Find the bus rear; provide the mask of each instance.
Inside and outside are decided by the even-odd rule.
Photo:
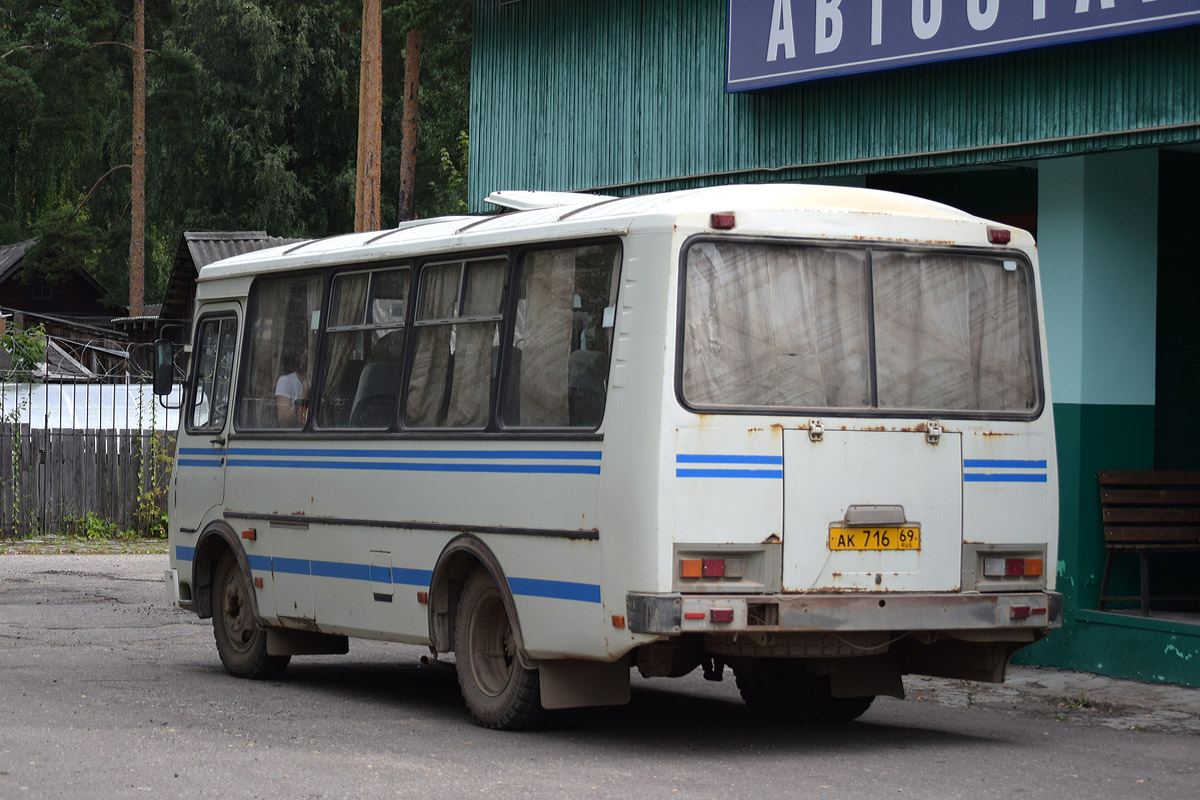
[[[878,694],[902,695],[901,675],[912,673],[1002,682],[1010,655],[1060,624],[1061,596],[1054,592],[1057,526],[1055,446],[1038,291],[1036,252],[1030,235],[906,197],[907,206],[876,212],[743,211],[700,218],[690,230],[680,225],[674,381],[665,406],[660,471],[664,491],[659,591],[628,593],[630,630],[664,637],[637,652],[643,675],[671,675],[699,662],[715,677],[729,665],[749,706],[775,717],[843,719],[857,717]]]

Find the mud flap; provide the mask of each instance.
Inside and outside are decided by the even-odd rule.
[[[544,660],[537,662],[540,675],[541,705],[546,709],[556,709],[592,706],[607,706],[628,704],[630,697],[630,668],[628,659],[623,658],[611,663],[573,659]]]

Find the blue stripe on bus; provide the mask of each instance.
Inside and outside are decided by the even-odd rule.
[[[776,465],[782,466],[783,462],[782,456],[727,455],[695,454],[676,454],[676,463],[706,463]]]
[[[963,467],[968,469],[973,468],[986,468],[1045,469],[1049,466],[1047,460],[1001,460],[979,459],[965,459],[963,462]]]
[[[439,463],[345,461],[312,461],[228,458],[229,467],[257,468],[324,469],[382,471],[473,473],[567,474],[584,474],[599,475],[601,471],[600,465],[576,464],[535,464]]]
[[[271,557],[271,571],[276,573],[306,575],[312,575],[310,562],[304,559],[300,559],[276,557]]]
[[[556,599],[573,600],[599,604],[601,600],[600,585],[592,584],[539,579],[525,578],[509,578],[508,582],[513,595],[520,595]]]
[[[222,467],[222,461],[220,458],[209,460],[183,458],[179,458],[177,462],[178,466],[203,467]]]
[[[271,556],[247,554],[247,560],[251,569],[254,570],[269,572],[272,568]]]
[[[676,468],[676,477],[725,478],[752,478],[783,479],[783,470],[760,470],[746,469],[742,470],[732,469],[694,469]]]
[[[455,459],[519,460],[526,459],[599,461],[602,455],[602,451],[514,450],[400,450],[378,449],[324,449],[302,448],[251,448],[231,447],[228,452],[232,455],[251,456],[366,458],[410,458]]]
[[[1029,483],[1047,483],[1047,475],[1043,473],[964,473],[963,478],[964,482],[1006,482]]]
[[[259,571],[333,578],[337,579],[428,587],[432,579],[432,570],[397,567],[391,568],[344,562],[314,561],[247,554],[251,570]],[[514,594],[527,596],[600,603],[600,586],[595,584],[527,578],[510,578],[509,584]],[[194,547],[177,545],[176,556],[178,560],[191,561],[194,557]]]

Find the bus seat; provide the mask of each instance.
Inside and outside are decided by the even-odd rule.
[[[609,359],[607,353],[590,350],[576,350],[570,354],[568,364],[568,382],[569,424],[594,426],[599,424],[603,413],[605,393],[605,384]]]
[[[365,365],[360,376],[349,420],[350,427],[386,427],[390,425],[394,412],[400,381],[400,365],[395,363],[379,362]]]

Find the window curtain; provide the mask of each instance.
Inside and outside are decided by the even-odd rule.
[[[485,427],[489,417],[491,392],[494,380],[495,353],[499,346],[500,325],[497,319],[458,323],[452,326],[451,339],[454,354],[453,373],[444,425],[451,427]],[[486,316],[496,317],[500,314],[507,266],[505,261],[469,263],[465,275],[466,282],[462,317]]]
[[[361,361],[363,354],[354,352],[356,348],[361,347],[361,333],[352,330],[330,331],[327,335],[324,362],[324,374],[319,399],[318,419],[323,427],[335,427],[345,423],[347,414],[341,413],[349,399],[348,390],[346,386],[347,373],[356,354]],[[363,325],[369,279],[369,273],[339,275],[334,282],[327,327],[332,328],[347,326],[358,326]]]
[[[572,344],[575,253],[574,248],[533,253],[526,257],[522,272],[525,306],[524,324],[520,355],[521,371],[519,386],[519,419],[513,421],[522,426],[563,426],[568,424],[568,362]]]
[[[419,325],[413,333],[417,340],[408,388],[405,415],[405,424],[415,427],[431,427],[438,426],[451,358],[454,353],[455,341],[453,325],[440,325]],[[449,319],[454,317],[458,298],[462,265],[458,262],[427,267],[422,273],[420,307],[417,321]]]
[[[683,392],[688,401],[701,405],[812,407],[863,407],[870,402],[865,253],[846,249],[772,246],[700,242],[688,252]]]
[[[1006,270],[999,260],[966,260],[962,256],[878,251],[874,265],[879,401],[880,407],[944,410],[1022,410],[1035,404],[1027,280],[1022,269]]]

